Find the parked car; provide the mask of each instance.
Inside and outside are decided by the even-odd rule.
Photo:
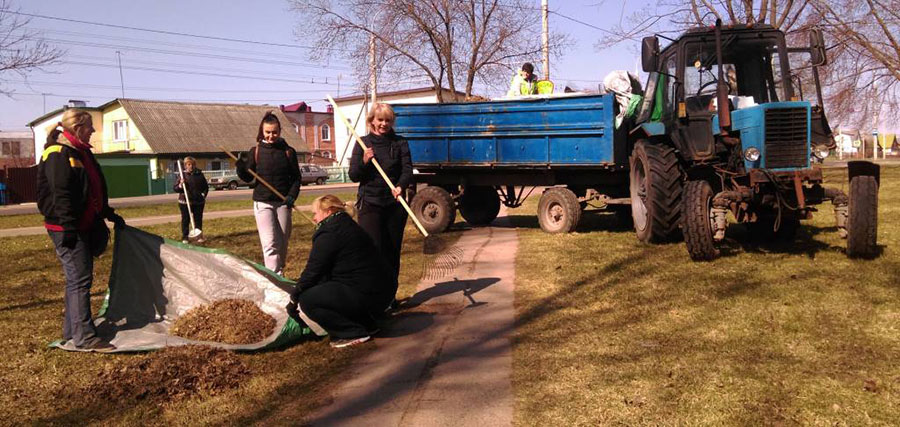
[[[313,164],[300,164],[301,172],[301,184],[308,184],[315,183],[318,185],[323,185],[328,179],[328,172],[320,166]]]
[[[232,190],[250,185],[239,178],[235,170],[221,170],[219,171],[204,171],[210,187],[212,187],[218,190],[227,189]]]

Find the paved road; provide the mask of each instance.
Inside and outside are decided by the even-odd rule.
[[[132,206],[136,206],[162,204],[169,202],[174,203],[178,196],[177,192],[163,195],[146,196],[110,199],[110,204],[113,208]],[[209,193],[207,200],[211,201],[234,200],[250,200],[253,189],[240,189],[231,191],[227,190],[214,190]],[[301,188],[301,194],[310,194],[321,195],[340,190],[353,189],[357,187],[357,183],[349,183],[345,184],[329,184],[322,186],[305,186]],[[28,203],[26,204],[6,206],[0,206],[0,215],[36,214],[38,211],[35,203]]]

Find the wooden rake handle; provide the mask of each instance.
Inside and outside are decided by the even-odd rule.
[[[334,100],[330,95],[325,95],[332,106],[335,114],[346,127],[354,139],[365,152],[367,148],[365,144],[355,131],[354,127],[346,117],[342,113]],[[397,198],[414,222],[418,229],[424,237],[428,237],[429,233],[424,228],[403,197]],[[378,162],[374,157],[371,160],[379,173],[392,191],[396,188]]]
[[[283,201],[287,198],[270,184],[259,176],[256,172],[251,169],[246,169],[257,181],[265,186]],[[303,218],[307,220],[314,225],[317,225],[313,219],[309,217],[301,210],[295,205],[291,208],[299,213]],[[239,159],[231,153],[231,152],[220,145],[219,144],[219,148],[224,152],[231,158],[236,161]]]

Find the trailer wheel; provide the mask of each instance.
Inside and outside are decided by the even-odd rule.
[[[656,243],[678,240],[681,236],[680,224],[681,218],[681,204],[682,190],[681,173],[674,149],[668,146],[653,144],[641,139],[635,146],[630,159],[630,188],[632,216],[637,237],[640,241]]]
[[[700,180],[686,182],[684,190],[683,218],[684,232],[684,237],[687,249],[693,261],[707,261],[715,259],[719,254],[713,238],[713,229],[714,225],[711,208],[712,208],[713,190],[708,182]]]
[[[454,203],[451,196],[448,191],[440,187],[434,186],[429,186],[417,192],[411,203],[411,209],[422,224],[426,231],[430,233],[440,233],[447,229],[455,220],[456,213]]]
[[[850,183],[849,206],[847,249],[848,256],[869,258],[877,255],[877,226],[878,184],[875,176],[859,175],[852,178]]]
[[[500,209],[500,200],[499,196],[494,188],[489,186],[466,186],[463,194],[459,199],[459,211],[463,218],[472,226],[482,226],[490,224],[498,216]]]
[[[538,218],[540,226],[546,233],[564,233],[574,231],[580,219],[581,211],[577,198],[573,192],[567,188],[561,187],[553,187],[546,190],[542,195],[539,201],[538,210]]]

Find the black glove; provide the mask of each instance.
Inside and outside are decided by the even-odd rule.
[[[285,201],[284,202],[287,207],[291,209],[293,209],[295,201],[295,197],[289,195],[285,197]]]
[[[113,212],[107,216],[107,219],[113,223],[115,228],[117,229],[121,229],[125,227],[126,225],[124,218],[117,214]]]
[[[65,230],[63,232],[61,246],[71,249],[75,248],[77,242],[78,236],[76,231],[72,230]]]
[[[286,311],[290,318],[294,319],[298,324],[303,325],[305,324],[299,315],[298,304],[292,300],[291,300],[286,307]]]

